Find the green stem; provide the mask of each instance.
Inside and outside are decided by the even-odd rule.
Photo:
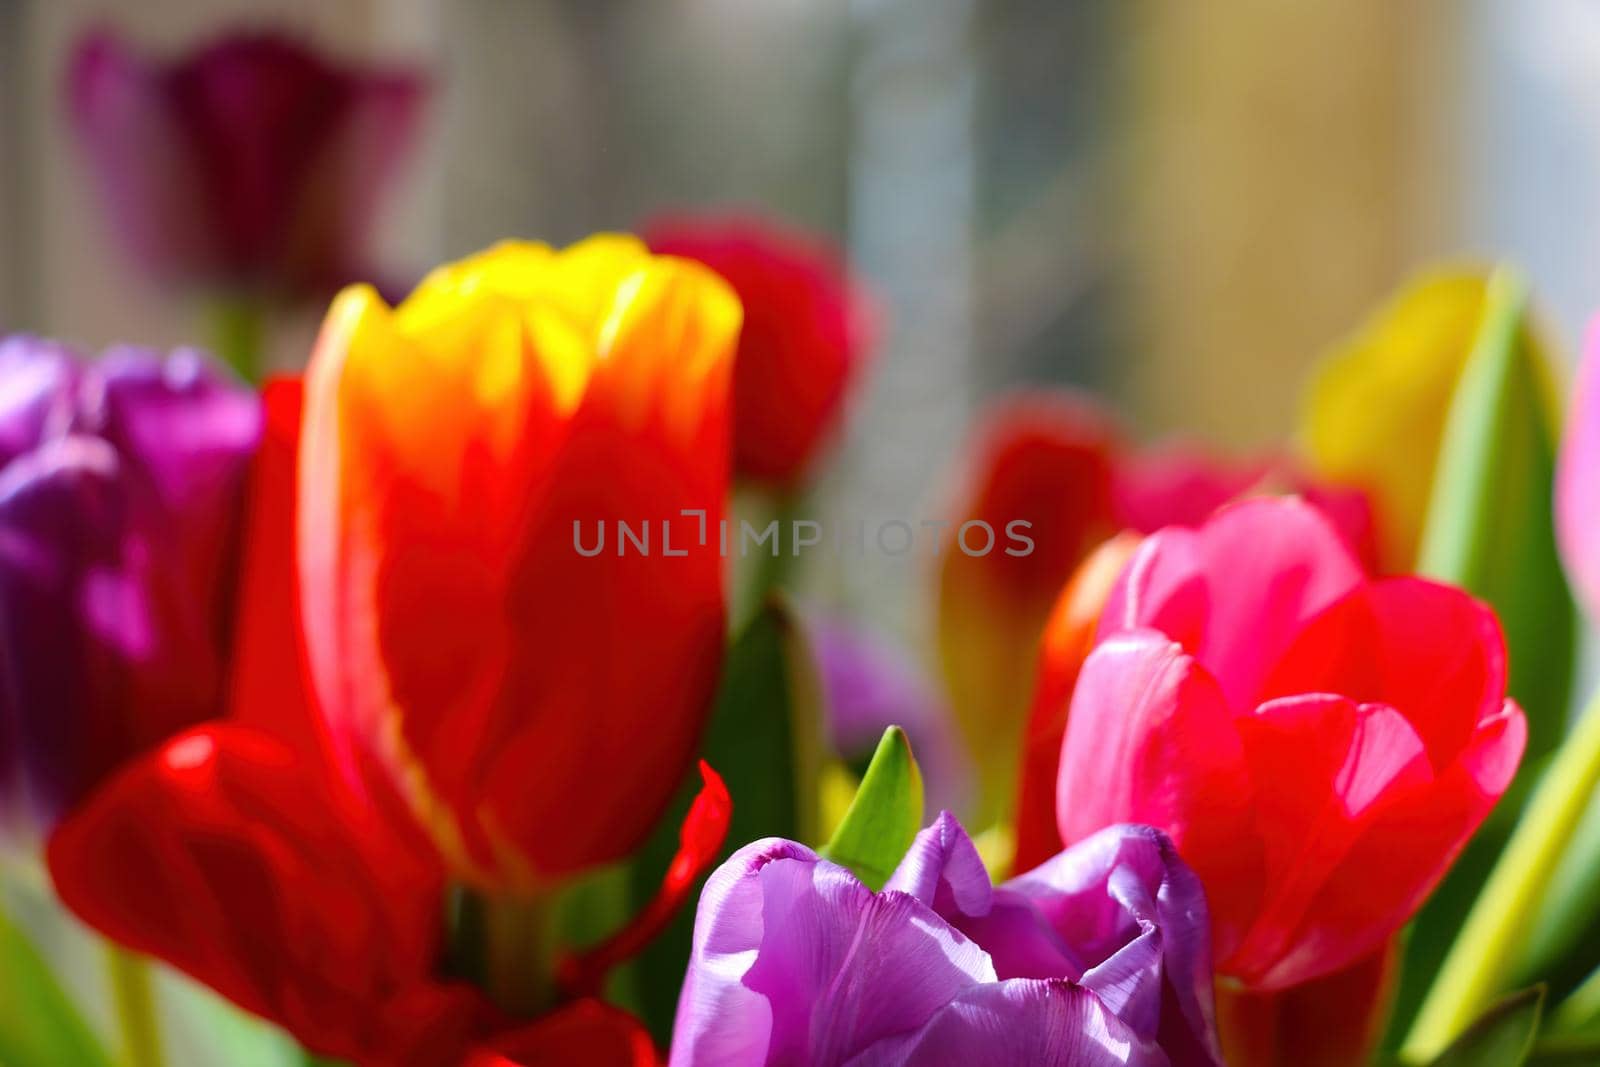
[[[214,297],[208,306],[209,334],[214,353],[232,367],[241,377],[250,382],[258,382],[264,370],[265,329],[266,323],[265,310],[260,299],[244,294],[222,294]]]
[[[1415,1063],[1431,1061],[1490,1005],[1524,945],[1544,890],[1580,824],[1592,793],[1600,784],[1600,699],[1597,695],[1553,759],[1442,966],[1401,1051],[1404,1060]]]
[[[106,947],[107,974],[122,1046],[122,1060],[126,1067],[163,1067],[163,1054],[151,971],[148,960],[109,943]]]
[[[554,901],[544,897],[512,898],[483,898],[483,985],[491,999],[503,1010],[515,1018],[531,1018],[548,1009],[556,998]]]

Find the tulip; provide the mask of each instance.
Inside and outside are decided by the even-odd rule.
[[[478,990],[461,981],[441,979],[444,873],[437,856],[346,788],[317,756],[254,726],[217,722],[195,728],[122,769],[59,826],[49,842],[48,863],[58,895],[82,920],[119,943],[161,959],[246,1009],[286,1029],[310,1051],[371,1067],[539,1064],[639,1064],[655,1062],[640,1024],[622,1013],[579,998],[530,1023],[508,1018]],[[710,771],[683,830],[685,847],[675,859],[662,894],[680,900],[720,849],[730,808],[719,779]]]
[[[67,78],[68,110],[111,220],[140,269],[166,282],[268,291],[287,297],[320,297],[365,272],[368,238],[382,194],[414,139],[427,89],[423,75],[412,69],[369,69],[336,62],[294,39],[273,33],[235,33],[167,61],[154,61],[138,55],[109,31],[99,30],[83,38],[75,48]]]
[[[1499,624],[1488,607],[1456,589],[1417,578],[1371,579],[1333,525],[1318,510],[1294,499],[1262,499],[1224,508],[1197,529],[1167,528],[1145,539],[1121,574],[1101,616],[1098,638],[1077,677],[1061,757],[1055,813],[1063,841],[1075,842],[1112,823],[1136,820],[1164,829],[1207,888],[1218,971],[1247,991],[1276,992],[1343,970],[1383,948],[1418,908],[1511,781],[1527,739],[1523,713],[1505,697],[1506,658]]]
[[[1555,490],[1556,533],[1564,567],[1589,619],[1600,620],[1600,532],[1600,318],[1590,326],[1585,352],[1574,387],[1567,427],[1560,451]]]
[[[995,532],[996,546],[986,554],[975,550],[986,539],[981,526],[970,527],[966,550],[954,538],[939,567],[938,652],[953,710],[978,767],[981,789],[980,817],[986,821],[1001,817],[1013,800],[1040,635],[1063,586],[1094,547],[1123,529],[1145,534],[1168,524],[1197,524],[1222,504],[1248,491],[1265,491],[1282,482],[1289,489],[1315,491],[1354,542],[1367,539],[1365,502],[1357,495],[1313,487],[1280,460],[1223,464],[1189,447],[1168,445],[1145,450],[1128,447],[1109,415],[1088,398],[1070,392],[1041,390],[1017,395],[994,405],[982,420],[969,453],[973,462],[953,513],[952,531],[980,522]],[[1027,545],[1008,537],[1008,529],[1028,539]]]
[[[1162,1065],[1220,1065],[1213,1025],[1206,908],[1198,882],[1161,835],[1145,827],[1111,827],[1026,875],[994,888],[974,846],[948,812],[918,837],[881,892],[873,893],[846,869],[789,840],[765,839],[740,849],[710,877],[700,900],[689,967],[679,1005],[670,1062],[675,1067],[753,1067],[764,1064],[985,1065]]]
[[[134,348],[114,348],[92,364],[63,346],[18,335],[0,343],[0,653],[0,785],[11,822],[49,824],[120,764],[190,724],[222,714],[240,521],[248,472],[262,427],[259,401],[192,350],[165,356]]]
[[[867,297],[849,277],[836,251],[809,235],[754,218],[685,216],[657,219],[646,228],[646,240],[655,253],[685,257],[705,264],[731,284],[745,310],[734,375],[733,460],[737,476],[780,491],[791,491],[802,485],[835,435],[852,388],[861,377],[871,351],[875,329]]]
[[[644,839],[688,770],[710,705],[724,646],[724,589],[715,533],[727,492],[728,383],[741,312],[728,286],[699,264],[655,256],[629,237],[596,237],[562,252],[511,242],[436,271],[395,310],[366,285],[349,288],[334,302],[308,368],[299,464],[298,554],[301,606],[314,693],[342,762],[379,803],[402,802],[430,832],[459,881],[503,895],[534,896],[555,881],[626,855]],[[618,523],[656,535],[649,551],[623,538]],[[595,528],[618,535],[602,552],[587,554]]]

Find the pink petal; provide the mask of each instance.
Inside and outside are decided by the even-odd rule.
[[[1114,590],[1102,618],[1102,636],[1137,627],[1156,628],[1179,642],[1214,676],[1234,708],[1253,707],[1268,673],[1305,623],[1363,580],[1363,571],[1347,542],[1319,510],[1297,498],[1258,498],[1223,508],[1197,530],[1168,528],[1146,539]]]

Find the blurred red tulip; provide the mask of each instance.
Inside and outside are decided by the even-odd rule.
[[[1144,822],[1167,831],[1208,889],[1217,970],[1255,991],[1281,990],[1342,970],[1382,947],[1414,913],[1509,784],[1527,737],[1523,714],[1505,695],[1505,648],[1497,620],[1487,607],[1457,589],[1414,578],[1372,579],[1326,516],[1302,501],[1262,498],[1222,509],[1196,529],[1168,528],[1146,538],[1122,573],[1102,614],[1097,645],[1084,662],[1073,695],[1062,751],[1056,810],[1061,838],[1070,844],[1111,823]]]
[[[395,310],[365,286],[348,289],[334,303],[308,369],[299,471],[298,544],[302,613],[318,703],[342,754],[380,800],[400,800],[429,830],[458,878],[485,890],[526,892],[630,853],[657,821],[692,760],[715,686],[724,644],[723,562],[690,508],[715,531],[727,493],[728,387],[740,309],[727,285],[698,264],[651,255],[633,239],[599,236],[560,253],[532,244],[508,244],[436,271]],[[618,522],[656,536],[651,552],[622,542]],[[596,555],[583,551],[597,526],[617,539]]]
[[[428,87],[421,73],[407,69],[380,70],[341,65],[291,38],[271,33],[233,33],[170,61],[152,61],[136,54],[112,33],[101,29],[80,40],[71,59],[67,88],[70,116],[114,225],[140,267],[167,282],[265,288],[284,295],[320,297],[365,272],[368,236],[381,195],[414,137]]]
[[[59,896],[78,916],[113,940],[166,961],[245,1008],[280,1024],[311,1050],[368,1064],[410,1064],[427,1067],[453,1062],[472,1034],[492,1024],[493,1012],[470,987],[439,985],[432,977],[440,948],[443,874],[435,860],[353,805],[301,752],[263,732],[235,724],[198,727],[123,770],[60,825],[49,842],[48,863]]]
[[[994,403],[980,422],[952,528],[983,522],[998,538],[989,553],[969,552],[954,542],[944,553],[939,574],[939,651],[952,706],[980,769],[984,820],[1002,817],[1015,796],[1017,758],[1032,697],[1039,637],[1065,583],[1094,546],[1122,529],[1146,534],[1166,525],[1197,525],[1224,503],[1248,493],[1298,492],[1325,510],[1364,559],[1373,549],[1370,516],[1362,495],[1309,484],[1283,459],[1223,462],[1191,446],[1173,443],[1142,450],[1129,446],[1108,413],[1088,396],[1065,390],[1031,390]],[[1067,709],[1035,707],[1034,716],[1062,723]],[[1039,853],[1048,836],[1032,838],[1026,858],[1041,859],[1057,850]],[[1014,528],[1029,543],[1015,552],[1006,531]],[[971,536],[975,546],[986,538],[980,529]],[[1041,752],[1040,765],[1055,757]]]
[[[782,490],[791,490],[804,482],[837,429],[852,388],[865,369],[875,333],[867,298],[848,277],[838,253],[813,237],[752,217],[723,216],[658,218],[645,228],[645,237],[653,252],[698,260],[719,274],[732,286],[745,310],[734,374],[734,468],[737,476]]]

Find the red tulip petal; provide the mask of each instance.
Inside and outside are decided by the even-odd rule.
[[[1279,988],[1338,970],[1373,949],[1398,929],[1399,922],[1373,923],[1343,931],[1342,939],[1308,938],[1303,927],[1322,918],[1311,904],[1339,873],[1362,870],[1374,911],[1393,912],[1393,870],[1354,864],[1349,856],[1364,833],[1428,792],[1434,781],[1423,744],[1403,715],[1388,706],[1356,704],[1344,697],[1316,694],[1273,701],[1239,723],[1255,794],[1255,822],[1263,847],[1265,877],[1261,901],[1244,942],[1219,962],[1218,969],[1258,988]],[[1372,883],[1371,871],[1385,870],[1381,885]]]
[[[1069,845],[1108,825],[1125,822],[1149,824],[1168,833],[1208,889],[1218,958],[1229,952],[1255,907],[1261,888],[1261,857],[1250,819],[1251,791],[1244,753],[1232,716],[1215,681],[1179,646],[1150,631],[1134,631],[1105,640],[1085,661],[1073,698],[1063,746],[1056,809],[1061,838]]]
[[[1324,973],[1324,963],[1349,957],[1351,946],[1369,943],[1401,928],[1432,892],[1510,782],[1526,742],[1526,720],[1514,703],[1507,702],[1503,713],[1481,726],[1460,762],[1443,773],[1438,780],[1420,789],[1397,788],[1374,810],[1342,860],[1308,904],[1298,929],[1291,935],[1298,951],[1262,974],[1262,985],[1280,989],[1293,984],[1308,972]]]
[[[240,608],[235,628],[228,711],[230,719],[263,729],[289,742],[298,752],[317,752],[323,749],[323,729],[311,703],[299,623],[299,599],[294,576],[294,536],[295,466],[302,407],[302,384],[298,378],[286,377],[268,381],[261,390],[265,416],[262,441],[253,468],[238,600]]]
[[[1506,683],[1506,651],[1499,623],[1489,607],[1458,589],[1417,578],[1396,578],[1365,585],[1332,605],[1305,627],[1273,670],[1263,690],[1263,699],[1302,693],[1338,693],[1360,703],[1381,703],[1400,710],[1426,742],[1433,766],[1441,771],[1456,761],[1481,721],[1499,714]]]
[[[1363,580],[1363,571],[1347,543],[1320,511],[1298,499],[1260,498],[1225,507],[1197,530],[1168,528],[1148,538],[1126,570],[1103,615],[1101,636],[1138,627],[1156,628],[1178,641],[1206,667],[1236,709],[1254,707],[1266,676],[1304,624]]]
[[[162,959],[245,1008],[281,1024],[312,1050],[376,1062],[418,1062],[402,1050],[448,1049],[478,1023],[482,1001],[468,990],[431,984],[440,920],[439,871],[348,810],[314,767],[287,745],[260,731],[225,723],[195,728],[123,770],[60,825],[48,844],[48,862],[59,896],[84,921],[120,943]]]
[[[628,925],[612,937],[562,965],[562,985],[573,995],[593,995],[599,992],[610,970],[636,955],[665,928],[694,891],[701,877],[716,861],[726,839],[732,812],[732,802],[722,778],[703,760],[698,764],[703,783],[685,818],[680,831],[680,844],[654,897]]]

